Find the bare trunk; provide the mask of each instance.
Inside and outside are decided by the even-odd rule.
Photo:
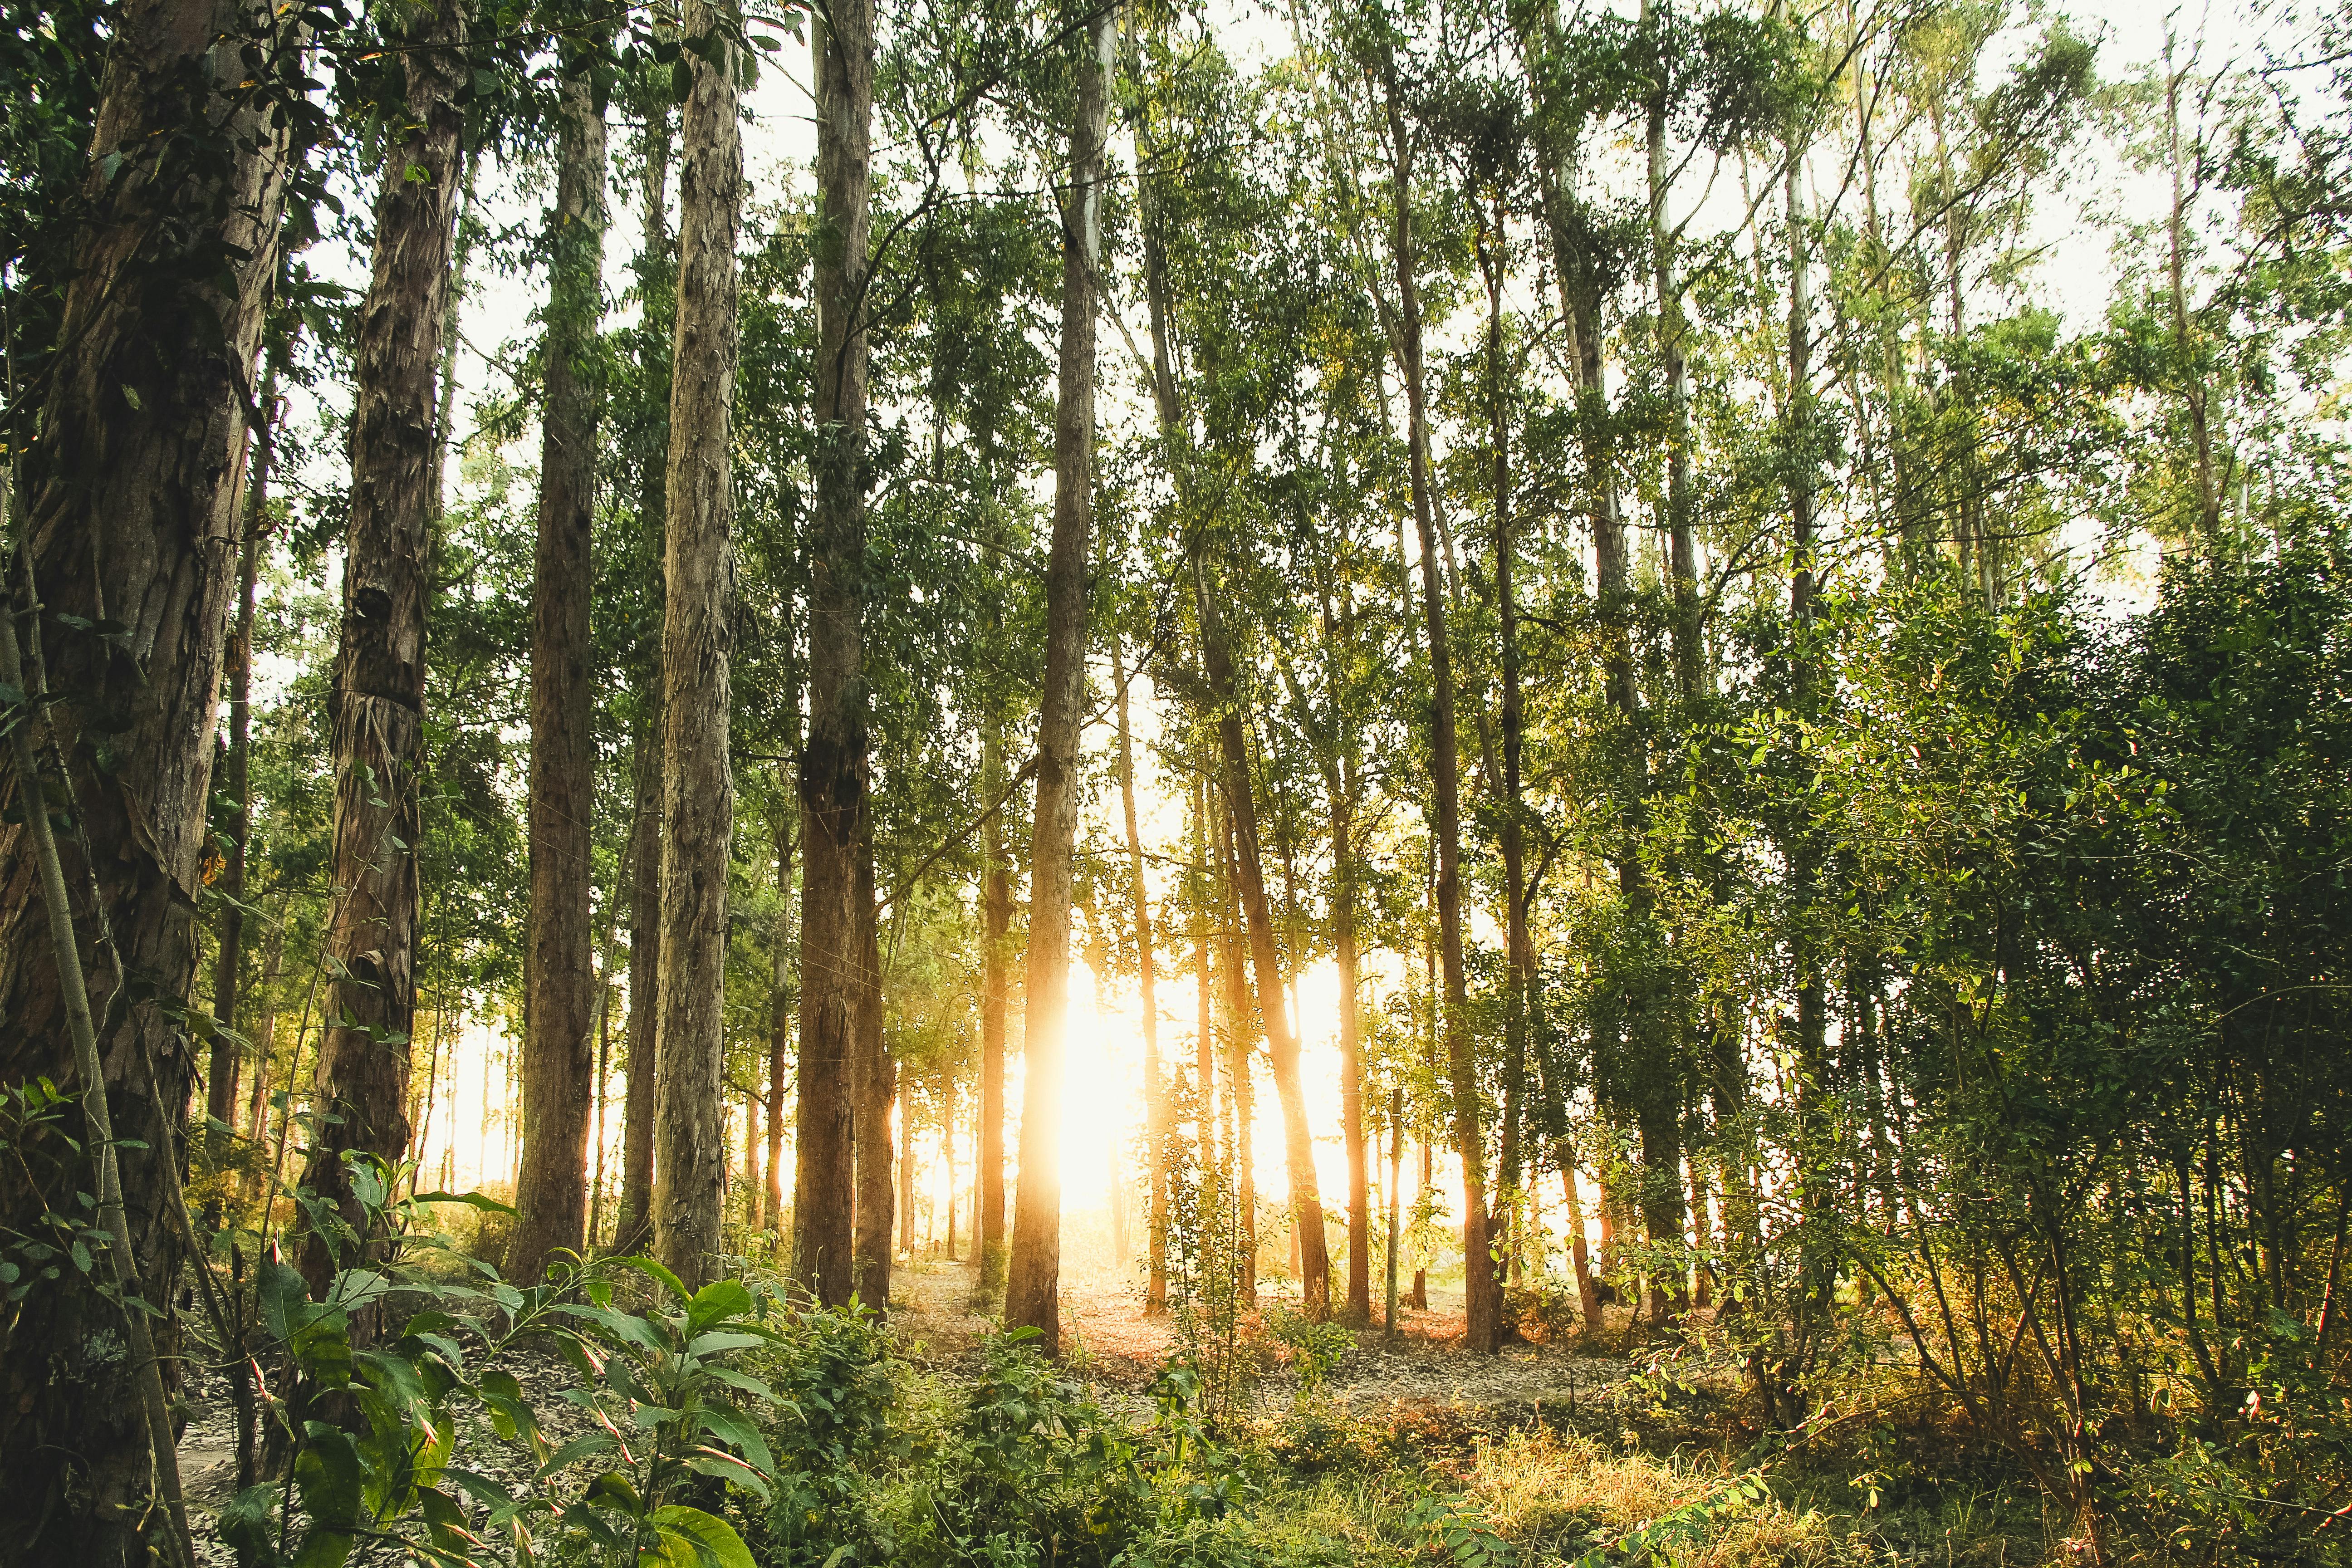
[[[667,481],[664,640],[664,825],[653,1217],[655,1255],[692,1289],[709,1277],[719,1248],[725,1171],[722,1004],[733,794],[730,750],[733,501],[730,445],[738,340],[736,246],[743,181],[733,50],[719,29],[726,14],[709,0],[686,0],[680,25],[686,36],[710,38],[715,59],[693,54],[680,132],[678,258]]]
[[[1359,1326],[1369,1323],[1370,1315],[1370,1250],[1368,1160],[1363,1112],[1364,1069],[1361,1036],[1360,958],[1358,948],[1355,861],[1348,791],[1344,788],[1329,801],[1334,867],[1333,915],[1336,958],[1340,990],[1339,1035],[1342,1131],[1348,1163],[1348,1275],[1347,1321]]]
[[[1254,1002],[1246,951],[1245,918],[1237,908],[1239,874],[1235,862],[1233,816],[1229,808],[1217,814],[1221,886],[1219,921],[1224,940],[1221,965],[1225,982],[1228,1026],[1225,1042],[1227,1098],[1234,1123],[1233,1177],[1236,1191],[1238,1277],[1236,1285],[1244,1304],[1253,1309],[1257,1305],[1257,1200],[1254,1146],[1255,1104],[1253,1017],[1267,1017],[1267,1010]]]
[[[636,1253],[650,1240],[654,1186],[655,1111],[657,1082],[662,866],[662,678],[658,639],[641,652],[633,749],[634,793],[631,841],[630,959],[621,1189],[614,1247],[617,1253]],[[671,150],[666,103],[649,112],[642,141],[643,247],[637,266],[640,293],[649,314],[675,302],[670,237],[667,233],[667,185]],[[666,553],[666,484],[667,419],[660,426],[663,464],[641,453],[638,547],[657,563]],[[638,369],[650,388],[665,395],[670,378],[668,357],[658,333],[646,333]]]
[[[853,1264],[859,1300],[879,1312],[889,1303],[894,1256],[895,1152],[890,1113],[896,1091],[896,1069],[885,1040],[879,981],[881,969],[869,841],[860,855],[858,898],[866,914],[856,1016],[856,1057],[852,1067],[854,1177],[856,1184]]]
[[[982,1288],[992,1289],[1003,1282],[1005,1226],[1003,1135],[1005,1047],[1011,908],[1010,874],[1005,861],[1000,815],[992,812],[983,828],[982,892],[984,935],[977,1163],[977,1212],[975,1219],[975,1254],[982,1266]],[[998,798],[1004,785],[999,723],[992,711],[982,719],[982,785],[991,799]]]
[[[1024,1097],[1020,1135],[1020,1172],[1007,1279],[1006,1323],[1037,1329],[1044,1352],[1058,1355],[1060,1238],[1059,1142],[1079,758],[1086,681],[1096,387],[1096,299],[1101,251],[1101,204],[1114,3],[1095,13],[1081,56],[1067,189],[1062,201],[1063,290],[1055,444],[1055,505],[1046,580],[1046,664],[1040,715],[1024,1005]]]
[[[1422,322],[1411,224],[1411,164],[1407,132],[1395,82],[1391,77],[1387,105],[1395,180],[1394,253],[1408,401],[1410,471],[1420,550],[1432,683],[1432,770],[1436,809],[1436,901],[1444,990],[1444,1027],[1448,1068],[1454,1098],[1454,1134],[1464,1170],[1464,1242],[1465,1263],[1465,1345],[1475,1352],[1492,1354],[1500,1347],[1501,1303],[1489,1258],[1482,1119],[1468,1016],[1460,902],[1458,748],[1455,731],[1454,681],[1431,491]]]
[[[600,321],[605,172],[605,123],[587,82],[563,83],[558,196],[551,224],[552,249],[530,668],[531,748],[528,795],[530,891],[526,945],[527,1025],[522,1066],[522,1159],[507,1272],[520,1283],[536,1281],[549,1251],[581,1248],[584,1236],[586,1138],[591,1110],[594,983],[591,911],[595,762],[590,665],[591,540],[600,399],[591,359]]]
[[[781,1245],[782,1209],[782,1165],[786,1090],[792,1065],[793,1025],[791,914],[793,860],[793,837],[788,822],[780,816],[774,826],[779,900],[772,958],[772,982],[766,1110],[767,1134],[764,1204],[761,1228],[769,1236],[771,1248]]]
[[[2165,95],[2171,187],[2168,236],[2169,294],[2175,337],[2175,353],[2179,358],[2191,437],[2197,489],[2199,535],[2209,549],[2218,542],[2222,500],[2214,469],[2214,455],[2209,412],[2209,390],[2200,365],[2187,301],[2185,228],[2188,197],[2185,188],[2179,100],[2183,73],[2169,68],[2173,43],[2168,36],[2165,51],[2168,67]]]
[[[324,1008],[316,1110],[340,1119],[321,1121],[302,1181],[364,1235],[366,1222],[351,1190],[347,1152],[397,1162],[408,1147],[407,1094],[415,1001],[414,951],[421,901],[416,857],[429,536],[440,485],[431,463],[437,424],[436,375],[450,270],[463,108],[465,12],[454,0],[416,21],[406,57],[408,131],[388,157],[379,202],[373,279],[358,327],[343,611],[332,704],[335,785],[332,879],[338,896],[326,942],[332,982]],[[300,1247],[300,1269],[317,1292],[336,1267],[326,1240],[312,1231]]]
[[[1668,183],[1665,140],[1668,107],[1663,86],[1649,103],[1645,122],[1647,216],[1656,300],[1655,334],[1668,403],[1666,515],[1672,599],[1671,642],[1677,682],[1686,700],[1699,696],[1706,679],[1691,486],[1691,431],[1684,302],[1676,266],[1676,233],[1667,217]],[[1643,20],[1650,20],[1650,0],[1643,0]]]
[[[1153,1316],[1167,1311],[1168,1155],[1173,1132],[1171,1113],[1162,1073],[1159,1042],[1155,945],[1137,813],[1127,670],[1116,642],[1112,655],[1116,700],[1119,773],[1124,825],[1129,851],[1133,916],[1136,934],[1144,1047],[1144,1067],[1150,1194],[1146,1312]]]
[[[814,289],[818,318],[816,499],[809,550],[809,733],[800,776],[803,884],[793,1272],[826,1306],[843,1305],[854,1290],[856,1064],[872,905],[867,843],[868,734],[862,634],[866,514],[859,474],[866,418],[868,342],[862,310],[868,263],[871,105],[875,65],[871,0],[845,0],[815,26],[819,228]]]
[[[233,1032],[242,988],[250,812],[250,692],[258,570],[266,538],[267,490],[271,428],[266,426],[251,448],[245,493],[245,531],[241,546],[236,620],[227,656],[230,680],[229,736],[222,790],[232,803],[225,859],[218,879],[222,915],[215,973],[212,1016]],[[220,1130],[235,1122],[241,1052],[232,1037],[215,1034],[207,1075],[207,1117]],[[276,421],[277,401],[274,379],[264,387],[259,405],[266,420]]]

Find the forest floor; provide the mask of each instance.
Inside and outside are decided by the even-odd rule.
[[[1679,1510],[1706,1506],[1754,1456],[1737,1384],[1719,1376],[1692,1384],[1626,1353],[1621,1309],[1598,1344],[1513,1342],[1493,1358],[1465,1352],[1460,1289],[1433,1283],[1428,1311],[1402,1309],[1396,1335],[1363,1329],[1311,1395],[1301,1388],[1293,1355],[1266,1330],[1297,1298],[1269,1280],[1242,1331],[1252,1424],[1287,1479],[1263,1493],[1252,1528],[1270,1563],[1410,1562],[1444,1559],[1427,1510],[1486,1521],[1519,1563],[1574,1563],[1585,1550]],[[1911,1426],[1891,1402],[1868,1423],[1865,1436],[1774,1464],[1773,1498],[1718,1528],[1681,1560],[1686,1568],[1839,1568],[1882,1563],[2012,1568],[2063,1562],[2073,1554],[2034,1496],[1929,1417]],[[1125,1270],[1075,1268],[1066,1275],[1062,1303],[1066,1367],[1105,1408],[1140,1419],[1150,1412],[1144,1391],[1179,1346],[1174,1321],[1142,1313],[1140,1279]],[[909,1365],[951,1387],[968,1381],[994,1319],[970,1264],[927,1258],[899,1264],[893,1291],[892,1337]],[[192,1377],[180,1460],[203,1568],[233,1568],[213,1521],[234,1490],[234,1422],[225,1382]],[[556,1395],[576,1377],[553,1353],[520,1352],[506,1359],[556,1443],[573,1436],[582,1415]],[[520,1458],[485,1430],[460,1437],[475,1466],[495,1478]]]

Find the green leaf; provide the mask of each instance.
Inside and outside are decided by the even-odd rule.
[[[681,1301],[689,1301],[691,1294],[673,1272],[656,1260],[641,1257],[631,1256],[615,1258],[610,1261],[619,1266],[635,1268],[650,1276],[662,1283]]]
[[[699,1412],[702,1428],[735,1447],[752,1467],[763,1474],[772,1473],[775,1468],[772,1455],[755,1424],[742,1415],[724,1405],[708,1405]]]
[[[685,1337],[690,1341],[715,1323],[749,1313],[753,1309],[753,1300],[749,1290],[737,1280],[722,1279],[709,1283],[694,1295],[688,1303]]]
[[[725,1521],[691,1507],[673,1505],[656,1509],[651,1517],[657,1532],[657,1548],[639,1560],[642,1568],[751,1568],[757,1567],[740,1536]]]
[[[478,1192],[459,1193],[436,1191],[418,1195],[410,1201],[420,1204],[432,1203],[452,1203],[467,1205],[478,1210],[514,1215],[520,1211]]]

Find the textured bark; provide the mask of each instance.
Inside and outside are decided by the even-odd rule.
[[[109,16],[111,37],[91,156],[126,155],[111,179],[93,167],[43,416],[26,458],[21,549],[9,563],[14,590],[32,586],[46,614],[25,625],[27,659],[62,702],[49,711],[65,774],[48,787],[71,794],[76,830],[61,847],[90,996],[100,1006],[122,981],[185,1002],[198,962],[194,900],[205,830],[225,637],[238,576],[236,487],[248,432],[242,414],[274,260],[282,151],[249,113],[229,120],[227,156],[191,167],[172,131],[227,113],[208,84],[240,79],[234,50],[249,14],[233,0],[134,0]],[[139,1528],[153,1502],[150,1448],[117,1310],[73,1271],[18,1303],[0,1334],[0,1472],[10,1506],[0,1511],[0,1558],[104,1567],[145,1558]],[[99,1044],[114,1133],[147,1146],[121,1152],[120,1170],[131,1246],[124,1272],[167,1283],[183,1261],[178,1232],[167,1219],[171,1153],[195,1066],[180,1033],[157,1007],[130,1006],[104,1023]],[[0,1082],[50,1079],[69,1094],[80,1091],[60,979],[26,827],[0,823]],[[86,1159],[58,1144],[27,1152],[36,1179],[0,1184],[0,1227],[16,1237],[39,1232],[41,1214],[91,1185]],[[158,1284],[153,1336],[167,1357],[179,1344],[170,1290]],[[121,626],[114,639],[67,626],[67,616]],[[100,912],[117,950],[96,951]],[[3,805],[22,813],[13,775]]]
[[[655,1105],[657,1077],[658,984],[661,868],[662,865],[660,704],[656,696],[639,716],[633,742],[633,817],[628,853],[631,857],[629,1008],[626,1022],[622,1170],[614,1248],[623,1254],[638,1252],[650,1237],[653,1190]]]
[[[1149,1187],[1149,1223],[1146,1313],[1155,1315],[1167,1311],[1168,1158],[1174,1130],[1160,1054],[1155,944],[1137,814],[1127,673],[1117,644],[1113,646],[1113,677],[1116,689],[1118,760],[1124,827],[1128,845],[1143,1030]]]
[[[794,841],[789,820],[780,816],[774,826],[779,900],[772,958],[767,1097],[767,1152],[761,1226],[775,1247],[780,1237],[782,1209],[782,1163],[786,1094],[793,1058],[792,936],[792,900]]]
[[[866,913],[856,1014],[856,1056],[852,1066],[853,1139],[856,1194],[852,1264],[860,1301],[880,1312],[889,1303],[894,1255],[895,1149],[890,1112],[896,1091],[896,1069],[885,1039],[879,982],[880,962],[870,843],[861,851],[857,896]]]
[[[725,1176],[722,999],[733,792],[730,751],[733,502],[730,445],[738,342],[737,263],[742,169],[733,45],[723,42],[724,12],[708,0],[688,0],[680,17],[685,36],[714,38],[715,60],[691,54],[692,81],[680,122],[678,260],[667,490],[664,642],[664,847],[655,1149],[654,1252],[690,1289],[708,1278],[719,1250]]]
[[[977,1213],[975,1220],[975,1255],[982,1266],[983,1289],[1002,1283],[1006,1223],[1003,1151],[1005,1048],[1011,905],[1010,871],[1005,860],[1000,814],[991,813],[983,828],[982,903],[984,937],[977,1155]],[[992,712],[982,719],[982,783],[992,800],[1003,790],[1002,744],[998,723]]]
[[[657,635],[640,651],[635,733],[631,867],[629,986],[621,1190],[614,1250],[625,1254],[639,1251],[650,1237],[653,1193],[655,1111],[657,1064],[662,839],[662,718],[660,654]],[[650,110],[642,138],[642,224],[645,238],[637,267],[639,290],[649,319],[661,319],[665,304],[674,307],[671,240],[667,231],[667,184],[672,145],[666,105]],[[667,417],[658,426],[660,460],[649,450],[640,453],[639,547],[649,565],[660,563],[666,552]],[[639,370],[648,396],[666,405],[670,375],[667,342],[657,331],[642,334]]]
[[[406,56],[408,131],[388,157],[379,200],[373,276],[356,334],[351,489],[341,631],[331,711],[336,771],[332,875],[338,899],[327,939],[331,980],[319,1064],[317,1104],[342,1119],[321,1126],[302,1179],[357,1229],[362,1223],[343,1156],[353,1152],[397,1162],[409,1145],[407,1095],[415,997],[414,953],[421,899],[415,852],[420,819],[417,782],[425,690],[428,533],[440,487],[432,462],[437,417],[436,389],[457,191],[466,15],[456,0],[416,20]],[[316,1292],[335,1267],[324,1237],[306,1234],[299,1265]]]
[[[526,937],[527,1025],[522,1064],[522,1156],[507,1273],[521,1284],[538,1279],[549,1251],[581,1248],[584,1241],[586,1142],[593,1093],[594,983],[591,911],[595,776],[590,632],[591,544],[600,397],[592,360],[601,312],[605,133],[604,120],[585,81],[563,83],[558,194],[554,212],[533,608],[528,819],[530,894]]]
[[[1465,1260],[1465,1346],[1475,1352],[1493,1354],[1500,1346],[1501,1300],[1488,1258],[1486,1197],[1480,1104],[1468,1018],[1463,946],[1459,861],[1460,810],[1454,687],[1433,510],[1421,313],[1412,232],[1410,143],[1393,75],[1385,84],[1395,190],[1393,248],[1409,422],[1409,466],[1420,552],[1423,613],[1432,673],[1431,741],[1436,838],[1435,898],[1444,981],[1445,1054],[1454,1098],[1455,1143],[1464,1167],[1464,1243]]]
[[[242,988],[250,811],[250,690],[258,569],[265,531],[269,431],[266,426],[250,451],[246,485],[236,617],[227,653],[229,681],[229,735],[221,789],[232,804],[223,865],[217,882],[222,907],[213,997],[213,1016],[226,1031],[234,1031]],[[230,1034],[215,1034],[207,1071],[207,1117],[213,1122],[226,1128],[234,1125],[242,1052]],[[266,419],[276,418],[275,384],[265,387],[259,405]]]
[[[809,731],[799,784],[804,842],[800,1062],[794,1210],[794,1274],[824,1304],[840,1306],[855,1289],[855,1107],[858,1027],[873,912],[868,836],[868,728],[862,626],[866,520],[861,475],[867,413],[868,342],[863,313],[870,235],[870,138],[875,57],[871,0],[845,0],[815,26],[819,215],[814,286],[818,319],[815,416],[821,433],[814,463],[816,495],[809,552]]]
[[[1039,729],[1024,1003],[1024,1096],[1020,1137],[1020,1166],[1004,1312],[1008,1326],[1037,1328],[1046,1354],[1059,1352],[1060,1172],[1061,1100],[1069,963],[1069,932],[1088,625],[1087,564],[1092,524],[1097,276],[1101,251],[1101,201],[1115,3],[1094,14],[1080,59],[1068,183],[1062,205],[1063,287],[1055,436],[1056,496],[1046,580],[1047,645]]]

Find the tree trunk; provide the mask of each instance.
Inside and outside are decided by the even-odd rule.
[[[1357,927],[1355,866],[1349,791],[1344,787],[1329,800],[1334,875],[1332,903],[1336,958],[1340,991],[1339,1032],[1342,1128],[1348,1162],[1348,1233],[1349,1264],[1347,1321],[1357,1327],[1368,1324],[1370,1317],[1370,1249],[1368,1159],[1364,1122],[1360,961]]]
[[[1475,1352],[1495,1354],[1500,1344],[1501,1302],[1489,1259],[1483,1137],[1475,1065],[1469,1030],[1460,903],[1458,749],[1455,733],[1454,681],[1433,510],[1423,366],[1423,331],[1411,228],[1410,151],[1402,107],[1392,72],[1385,86],[1396,184],[1394,248],[1408,404],[1410,472],[1420,551],[1432,682],[1432,770],[1436,809],[1436,900],[1444,986],[1444,1029],[1454,1105],[1455,1142],[1464,1169],[1464,1242],[1465,1260],[1465,1345]]]
[[[880,984],[881,969],[870,841],[860,850],[857,897],[866,914],[863,923],[863,951],[856,1010],[856,1056],[852,1066],[854,1180],[856,1184],[853,1266],[859,1300],[879,1313],[889,1304],[894,1258],[895,1152],[891,1110],[897,1089],[896,1069],[885,1038]]]
[[[1174,1131],[1159,1049],[1155,946],[1137,813],[1128,682],[1120,649],[1115,640],[1112,654],[1118,729],[1118,762],[1124,825],[1128,843],[1142,1020],[1150,1196],[1146,1314],[1158,1315],[1167,1311],[1168,1154]]]
[[[199,955],[194,908],[205,838],[224,643],[238,582],[237,490],[248,434],[238,391],[250,381],[275,257],[283,148],[248,114],[224,127],[220,163],[181,165],[192,82],[237,79],[236,48],[255,20],[242,5],[205,0],[134,0],[114,15],[90,157],[126,155],[111,181],[94,171],[64,301],[46,409],[31,438],[10,566],[47,615],[24,623],[32,677],[62,700],[47,710],[64,774],[48,784],[60,806],[69,791],[76,829],[59,847],[82,941],[86,988],[101,1004],[132,970],[167,997],[189,998]],[[0,1527],[0,1559],[102,1564],[144,1560],[142,1527],[160,1500],[139,1384],[145,1372],[123,1356],[123,1319],[84,1273],[70,1268],[16,1304],[0,1336],[0,1470],[11,1507]],[[171,1287],[183,1260],[180,1233],[168,1216],[173,1134],[181,1125],[195,1063],[162,1009],[133,1006],[99,1023],[113,1134],[147,1145],[121,1150],[118,1166],[131,1243],[123,1278],[151,1282],[159,1353],[179,1351]],[[82,1089],[38,870],[12,772],[0,868],[0,1081]],[[37,1179],[0,1184],[0,1224],[11,1237],[32,1236],[94,1184],[87,1159],[62,1144],[27,1151]],[[120,622],[120,641],[68,624]],[[96,952],[100,912],[115,950]]]
[[[528,795],[530,892],[525,954],[528,1003],[522,1079],[523,1153],[507,1272],[519,1284],[537,1281],[549,1251],[583,1245],[586,1138],[593,1091],[593,964],[591,912],[595,769],[589,619],[593,585],[591,549],[600,399],[593,360],[601,314],[606,137],[604,117],[586,81],[562,83],[559,184],[552,234],[530,670],[531,749]]]
[[[346,1152],[399,1161],[410,1142],[406,1110],[415,997],[414,951],[421,900],[416,855],[429,534],[440,486],[431,463],[437,421],[436,382],[451,263],[463,107],[465,12],[454,0],[416,20],[406,57],[408,131],[388,158],[377,209],[373,280],[359,321],[342,620],[333,692],[335,783],[332,879],[338,896],[327,939],[330,986],[319,1060],[317,1110],[341,1119],[321,1122],[302,1181],[364,1235],[365,1221],[351,1188]],[[337,1266],[323,1237],[310,1231],[300,1248],[300,1268],[316,1293]]]
[[[621,1190],[614,1247],[618,1254],[638,1253],[650,1239],[654,1185],[654,1133],[657,1080],[662,868],[662,675],[658,636],[638,652],[637,710],[633,737],[634,798],[632,814],[629,985]],[[644,241],[637,267],[640,291],[648,317],[674,316],[674,288],[667,212],[667,184],[671,151],[667,103],[648,110],[641,145]],[[668,335],[648,329],[640,337],[639,371],[650,416],[656,405],[665,411],[640,458],[639,549],[646,552],[649,569],[666,556],[667,393],[670,377]],[[656,581],[651,595],[659,609],[660,589]]]
[[[2210,398],[2187,302],[2185,222],[2188,206],[2179,119],[2179,92],[2185,72],[2170,69],[2173,44],[2168,29],[2164,50],[2167,68],[2165,89],[2170,204],[2168,228],[2168,275],[2176,353],[2184,382],[2184,399],[2189,425],[2198,501],[2198,538],[2209,551],[2219,544],[2221,498],[2216,474],[2209,407]]]
[[[992,1290],[1003,1281],[1005,1225],[1003,1137],[1005,1046],[1011,907],[1010,873],[1005,861],[1000,813],[991,813],[983,827],[982,895],[984,934],[977,1162],[977,1211],[975,1220],[975,1255],[982,1266],[981,1288]],[[982,717],[982,787],[990,799],[997,799],[1003,790],[1002,748],[998,721],[992,710]]]
[[[730,751],[733,503],[730,446],[738,338],[736,251],[742,178],[734,49],[719,31],[725,14],[709,0],[687,0],[680,21],[685,36],[712,38],[715,61],[695,54],[680,130],[679,244],[667,489],[664,641],[664,821],[654,1199],[655,1254],[691,1289],[708,1278],[719,1248],[724,1178],[722,1004],[733,793]]]
[[[915,1251],[914,1235],[916,1162],[913,1152],[913,1131],[911,1123],[911,1102],[904,1063],[896,1066],[898,1079],[895,1100],[898,1108],[898,1251],[911,1257]]]
[[[270,441],[278,414],[274,375],[264,386],[259,406],[267,424],[251,448],[246,487],[236,619],[227,655],[230,679],[229,735],[224,789],[231,803],[227,848],[217,883],[223,908],[215,973],[212,1016],[226,1030],[234,1032],[242,987],[250,812],[250,692],[258,570],[267,533],[267,491]],[[207,1076],[207,1117],[221,1128],[232,1128],[236,1120],[241,1052],[232,1036],[215,1033]]]
[[[1525,815],[1520,790],[1525,725],[1515,581],[1516,550],[1502,296],[1507,232],[1502,201],[1498,195],[1479,250],[1489,305],[1486,350],[1492,469],[1492,542],[1501,665],[1501,765],[1498,837],[1503,859],[1507,973],[1505,1026],[1506,1121],[1501,1153],[1500,1184],[1512,1208],[1507,1244],[1514,1270],[1522,1263],[1518,1207],[1525,1189],[1523,1127],[1529,1040],[1538,974],[1528,914],[1532,890],[1526,867]]]
[[[868,929],[873,921],[867,832],[868,737],[862,635],[866,517],[859,473],[866,423],[868,342],[862,309],[868,265],[871,109],[875,64],[872,0],[845,0],[815,26],[819,233],[814,284],[817,313],[815,505],[810,541],[808,606],[810,726],[799,779],[804,849],[793,1273],[824,1305],[840,1306],[854,1291],[856,1068]]]
[[[1040,713],[1024,1003],[1024,1095],[1005,1317],[1008,1326],[1037,1328],[1045,1353],[1059,1355],[1060,1176],[1061,1098],[1088,620],[1087,567],[1093,516],[1097,298],[1100,261],[1102,194],[1114,3],[1092,16],[1080,61],[1068,182],[1062,205],[1063,291],[1055,440],[1055,504],[1046,580],[1046,666]]]
[[[791,914],[794,838],[788,822],[780,814],[774,826],[779,900],[772,958],[772,983],[766,1113],[767,1136],[764,1207],[761,1228],[768,1234],[772,1249],[781,1247],[782,1210],[782,1163],[786,1088],[792,1064],[793,1024]]]
[[[1221,874],[1219,923],[1224,938],[1221,964],[1226,987],[1227,1030],[1225,1043],[1228,1101],[1234,1120],[1233,1180],[1235,1189],[1237,1225],[1234,1243],[1239,1265],[1236,1286],[1244,1304],[1254,1310],[1257,1303],[1258,1230],[1254,1140],[1255,1123],[1254,1040],[1253,1017],[1271,1017],[1273,1013],[1253,1000],[1245,920],[1238,908],[1239,884],[1232,813],[1229,809],[1216,813]],[[1274,1011],[1281,1007],[1278,991]]]
[[[942,1093],[941,1125],[945,1202],[945,1256],[948,1261],[956,1262],[958,1180],[955,1153],[955,1136],[957,1114],[957,1076],[951,1068],[945,1077]]]

